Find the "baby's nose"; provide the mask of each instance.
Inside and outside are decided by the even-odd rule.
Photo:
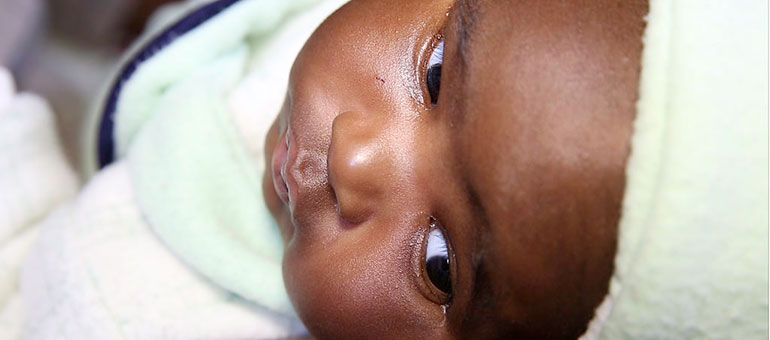
[[[374,216],[394,177],[394,154],[387,137],[388,121],[380,115],[354,111],[349,111],[338,115],[334,120],[332,130],[332,138],[328,158],[329,181],[334,190],[337,201],[337,208],[341,218],[346,221],[353,224],[359,224]]]

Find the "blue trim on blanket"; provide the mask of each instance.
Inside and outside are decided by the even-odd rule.
[[[219,0],[202,6],[179,20],[155,37],[126,62],[109,92],[102,114],[97,143],[97,152],[99,168],[103,168],[113,162],[115,149],[114,132],[116,106],[124,85],[133,75],[140,65],[154,56],[178,38],[194,29],[206,21],[220,13],[240,0]]]

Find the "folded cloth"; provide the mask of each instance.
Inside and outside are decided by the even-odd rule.
[[[21,264],[37,235],[36,225],[55,207],[63,201],[74,196],[78,185],[77,177],[67,162],[58,139],[53,115],[45,101],[31,94],[17,93],[10,72],[0,67],[0,338],[17,338],[21,331],[20,323],[21,307],[18,278]]]
[[[23,337],[36,339],[277,338],[304,334],[304,329],[295,316],[281,279],[282,241],[262,199],[261,176],[264,166],[261,143],[283,100],[291,63],[312,30],[344,1],[211,0],[193,7],[170,23],[158,25],[131,50],[94,119],[94,137],[88,148],[95,157],[91,158],[92,179],[76,197],[63,204],[40,225],[21,277],[21,296],[12,300],[15,310],[22,310]]]
[[[619,247],[609,295],[599,310],[585,338],[620,339],[766,339],[768,332],[768,129],[768,67],[767,2],[741,1],[726,3],[721,1],[651,0],[644,42],[640,91],[620,227]]]

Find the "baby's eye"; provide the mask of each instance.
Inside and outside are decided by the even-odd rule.
[[[447,295],[451,293],[450,257],[445,237],[441,229],[435,226],[435,223],[431,223],[431,229],[428,236],[425,260],[426,260],[425,269],[427,275],[433,285],[438,289]]]
[[[440,40],[434,49],[429,59],[426,75],[426,83],[430,98],[432,104],[436,104],[438,100],[441,78],[441,74],[443,59],[444,41]]]

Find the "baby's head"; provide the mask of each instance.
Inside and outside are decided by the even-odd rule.
[[[270,209],[278,220],[285,243],[284,278],[293,304],[313,336],[328,338],[415,338],[486,337],[559,338],[580,336],[607,291],[612,270],[638,79],[645,1],[598,1],[354,0],[327,19],[308,41],[294,64],[285,106],[270,131],[267,142],[268,169],[264,187]]]

